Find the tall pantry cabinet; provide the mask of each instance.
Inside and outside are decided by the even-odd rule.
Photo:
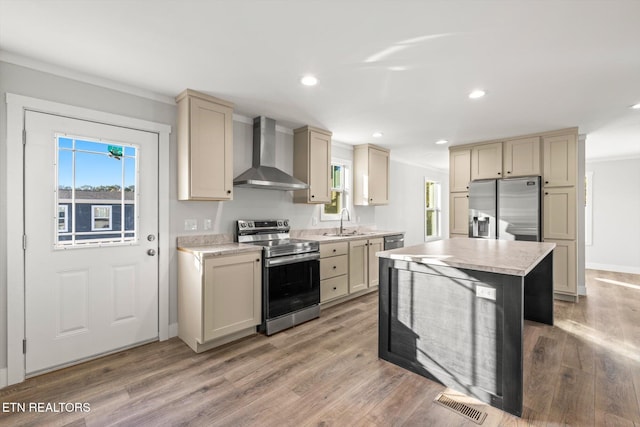
[[[583,242],[584,232],[579,226],[584,223],[579,215],[584,215],[582,194],[584,190],[583,182],[578,175],[584,171],[579,162],[584,160],[584,151],[579,148],[577,127],[556,131],[450,147],[450,237],[466,237],[468,233],[468,182],[477,179],[494,179],[524,176],[542,176],[542,240],[555,243],[554,257],[554,290],[556,298],[576,301],[578,296],[578,281],[583,277],[579,270],[584,268],[584,261],[578,251]]]

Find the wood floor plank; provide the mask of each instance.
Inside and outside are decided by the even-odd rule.
[[[409,372],[377,358],[377,292],[323,310],[320,318],[271,336],[255,335],[200,354],[195,353],[177,338],[149,344],[30,379],[22,383],[0,390],[0,402],[58,402],[63,400],[91,403],[90,413],[0,413],[0,425],[21,426],[129,426],[196,425],[281,427],[310,425],[371,426],[476,426],[454,412],[433,402],[438,392],[445,390],[445,386]],[[525,321],[523,351],[525,408],[521,419],[487,406],[488,417],[482,427],[504,426],[613,425],[640,425],[640,276],[588,270],[586,275],[588,295],[575,304],[557,301],[554,305],[556,327]]]

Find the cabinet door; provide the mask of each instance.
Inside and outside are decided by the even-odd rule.
[[[310,131],[309,136],[310,151],[309,166],[309,203],[329,203],[331,200],[330,180],[331,150],[331,137],[327,135],[318,132]]]
[[[501,141],[496,143],[485,144],[472,147],[471,154],[471,174],[472,180],[480,179],[501,178],[502,176],[502,145]]]
[[[467,192],[469,188],[469,182],[471,179],[471,149],[465,149],[463,150],[455,150],[450,151],[450,192]]]
[[[450,226],[449,234],[463,234],[468,236],[469,228],[469,204],[468,193],[450,193],[449,206],[450,216],[449,220]]]
[[[197,200],[228,200],[232,199],[233,140],[232,109],[228,107],[197,98],[190,98],[190,116],[189,123],[190,129],[189,162],[190,166],[189,183],[190,193],[188,199]]]
[[[540,137],[532,137],[513,140],[505,141],[504,146],[504,156],[503,169],[505,177],[530,176],[536,176],[541,175],[540,141]]]
[[[373,148],[369,148],[369,188],[370,204],[380,205],[381,204],[388,204],[389,200],[389,152]]]
[[[553,270],[554,292],[577,295],[576,266],[576,246],[575,241],[559,240],[544,240],[547,242],[557,243],[553,253]]]
[[[349,293],[353,293],[368,288],[368,240],[349,241]]]
[[[368,286],[370,287],[379,286],[379,262],[378,257],[374,254],[383,250],[384,245],[384,241],[383,237],[378,239],[372,239],[368,241]]]
[[[576,182],[577,154],[576,134],[569,134],[560,136],[546,137],[543,138],[543,175],[545,187],[568,186],[575,186]]]
[[[205,260],[205,270],[203,296],[203,340],[206,341],[261,324],[261,269],[260,254],[253,254],[215,257]]]
[[[559,239],[574,240],[576,235],[576,199],[575,188],[571,187],[559,187],[557,188],[545,188],[543,202],[544,206],[543,227],[543,237],[546,239]]]

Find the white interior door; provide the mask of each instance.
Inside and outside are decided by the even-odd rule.
[[[37,112],[27,111],[25,115],[26,142],[25,149],[25,297],[26,375],[32,375],[157,338],[158,334],[158,159],[158,134]]]

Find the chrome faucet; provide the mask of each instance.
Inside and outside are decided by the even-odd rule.
[[[339,234],[342,235],[344,230],[343,227],[343,214],[346,210],[347,216],[347,221],[351,221],[350,217],[350,213],[348,209],[347,208],[343,208],[340,213],[340,225]]]

